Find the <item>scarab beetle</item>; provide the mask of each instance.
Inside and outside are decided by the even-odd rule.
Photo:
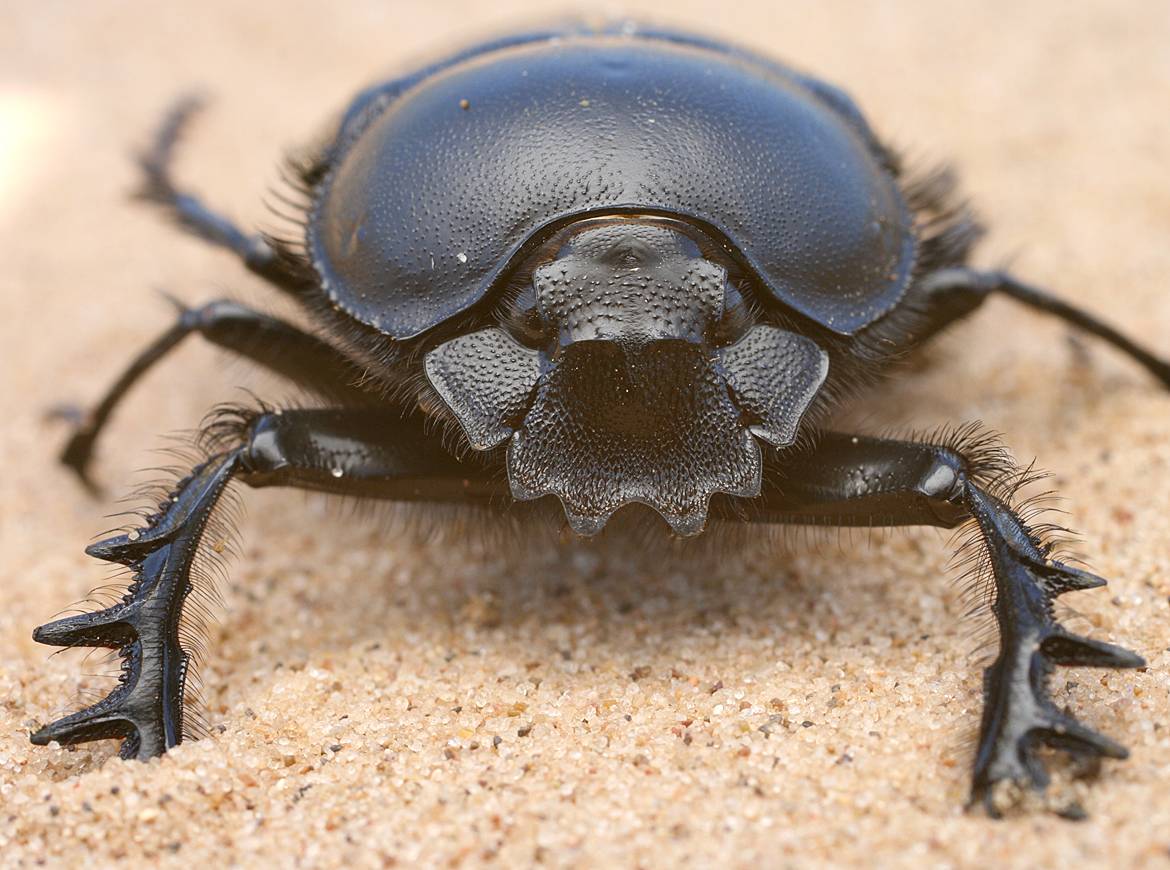
[[[152,505],[140,526],[88,547],[90,555],[129,567],[134,579],[116,606],[42,625],[33,636],[47,645],[112,647],[122,655],[121,681],[107,698],[31,734],[37,745],[121,737],[124,758],[154,757],[182,740],[188,655],[179,628],[202,535],[227,484],[287,486],[391,500],[475,503],[507,512],[535,499],[561,512],[574,533],[589,536],[630,513],[655,511],[677,536],[697,535],[715,518],[723,522],[954,527],[969,521],[982,537],[991,574],[1001,647],[985,678],[985,708],[974,766],[973,793],[997,813],[997,783],[1045,788],[1049,778],[1038,752],[1046,744],[1088,761],[1125,757],[1126,750],[1055,706],[1045,685],[1055,665],[1139,668],[1138,654],[1068,632],[1052,614],[1056,596],[1106,582],[1056,559],[1044,531],[1023,520],[1012,496],[1023,478],[1003,449],[973,426],[932,441],[893,440],[826,430],[827,411],[873,383],[889,364],[1000,292],[1116,344],[1170,386],[1170,366],[1096,319],[1004,273],[977,271],[966,264],[982,230],[945,173],[910,176],[844,92],[780,64],[706,38],[624,25],[527,33],[483,44],[358,94],[321,147],[296,163],[292,174],[303,199],[301,240],[247,234],[174,184],[168,164],[191,104],[170,114],[143,160],[144,195],[188,229],[236,253],[247,267],[304,306],[312,334],[228,300],[181,312],[176,324],[134,362],[72,436],[62,459],[85,479],[95,440],[116,403],[139,375],[188,334],[198,334],[287,377],[320,397],[319,407],[236,409],[213,416],[204,433],[205,458]]]

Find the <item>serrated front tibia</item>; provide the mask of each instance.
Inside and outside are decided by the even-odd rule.
[[[121,757],[143,760],[159,755],[178,743],[181,735],[181,703],[174,703],[158,690],[162,684],[158,656],[143,659],[141,642],[136,640],[121,649],[123,660],[121,682],[101,701],[46,725],[30,735],[31,742],[41,746],[55,741],[64,745],[118,737],[123,740],[120,752]],[[188,657],[176,646],[169,653],[176,657],[180,674],[185,675]]]
[[[119,649],[123,662],[120,682],[104,700],[43,727],[29,736],[33,743],[43,745],[53,741],[66,745],[109,738],[122,738],[122,757],[144,759],[158,755],[180,740],[182,709],[181,687],[178,693],[168,688],[184,681],[187,659],[166,619],[143,619],[144,607],[161,616],[167,601],[175,599],[175,587],[185,587],[184,574],[168,569],[171,545],[165,544],[132,565],[134,580],[124,601],[103,610],[71,616],[41,626],[33,632],[34,641],[62,647],[92,646]]]
[[[114,649],[124,647],[137,638],[134,620],[140,605],[136,600],[128,603],[121,603],[103,610],[71,616],[45,624],[34,630],[32,639],[42,644],[65,647],[88,646]]]
[[[1138,668],[1146,665],[1142,657],[1121,647],[1071,633],[1055,621],[1052,600],[1067,591],[1099,588],[1107,583],[1096,575],[1046,557],[1049,549],[1006,503],[972,486],[968,490],[969,505],[984,534],[995,583],[995,597],[992,605],[1000,631],[1000,652],[985,676],[985,708],[974,772],[973,798],[980,798],[994,817],[1027,793],[1044,793],[1050,781],[1040,749],[1045,745],[1068,754],[1075,764],[1074,776],[1096,772],[1102,758],[1123,759],[1129,754],[1123,745],[1084,726],[1070,714],[1059,711],[1048,693],[1048,679],[1056,666]]]
[[[1143,657],[1120,646],[1077,635],[1059,629],[1043,640],[1039,651],[1053,664],[1067,666],[1101,667],[1122,669],[1143,667],[1147,664]]]
[[[144,759],[159,755],[182,741],[184,696],[190,661],[180,642],[183,603],[193,588],[192,568],[204,530],[239,461],[240,450],[233,450],[208,459],[175,485],[167,502],[159,505],[160,513],[147,515],[145,527],[107,538],[86,548],[91,556],[129,566],[134,577],[122,602],[104,610],[59,619],[37,629],[33,638],[40,642],[65,647],[94,646],[118,649],[123,659],[121,682],[103,701],[42,728],[31,735],[33,743],[74,743],[110,737],[123,737],[122,756]]]
[[[1055,598],[1067,592],[1092,589],[1106,586],[1107,582],[1103,577],[1055,560],[1031,566],[1050,598]]]

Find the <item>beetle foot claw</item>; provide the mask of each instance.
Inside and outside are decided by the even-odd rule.
[[[1128,757],[1128,750],[1116,741],[1087,727],[1070,714],[1058,711],[1045,698],[1041,703],[1015,715],[1019,717],[994,743],[990,752],[982,753],[973,784],[972,803],[981,802],[990,816],[1000,818],[1008,810],[1035,796],[1044,799],[1048,807],[1059,814],[1066,808],[1054,798],[1045,794],[1051,778],[1039,754],[1043,746],[1067,753],[1073,765],[1073,775],[1077,778],[1096,776],[1103,758],[1122,760]]]
[[[77,405],[56,405],[46,413],[50,419],[67,421],[71,430],[70,437],[58,456],[58,460],[65,466],[74,472],[85,488],[93,494],[99,494],[100,488],[90,475],[89,466],[93,456],[98,430],[91,415]]]

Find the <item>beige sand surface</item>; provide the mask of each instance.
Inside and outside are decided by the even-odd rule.
[[[29,631],[103,581],[106,569],[80,552],[163,433],[194,425],[208,406],[245,383],[282,394],[194,344],[149,378],[118,417],[98,461],[112,495],[92,501],[52,461],[65,433],[41,417],[52,401],[95,398],[130,354],[163,327],[170,315],[152,287],[196,301],[230,290],[256,300],[262,288],[237,265],[125,200],[134,178],[127,155],[175,94],[198,85],[216,99],[181,158],[182,175],[240,218],[257,221],[282,148],[304,140],[353,88],[389,66],[533,13],[537,4],[354,2],[331,14],[327,4],[80,2],[9,3],[0,32],[0,437],[0,864],[220,866],[530,865],[621,866],[1153,866],[1170,862],[1170,441],[1170,400],[1138,369],[1095,343],[1069,343],[1065,328],[998,301],[946,338],[917,372],[863,412],[871,427],[982,419],[1004,432],[1017,454],[1050,468],[1094,568],[1114,580],[1109,589],[1069,597],[1079,630],[1134,646],[1150,660],[1146,672],[1060,672],[1054,694],[1133,750],[1084,795],[1088,822],[1032,814],[999,823],[962,811],[979,711],[979,669],[957,591],[946,581],[947,537],[928,530],[786,550],[763,542],[726,559],[667,549],[669,560],[617,540],[596,545],[535,541],[523,556],[455,543],[421,545],[377,525],[347,523],[317,499],[283,492],[245,493],[244,546],[203,669],[210,736],[146,766],[118,761],[112,742],[71,750],[30,747],[26,732],[101,688],[101,663],[34,645]],[[1047,2],[848,4],[746,2],[726,7],[688,1],[669,4],[670,19],[741,39],[848,86],[885,134],[923,158],[953,157],[994,230],[982,261],[1013,257],[1017,270],[1100,312],[1170,354],[1170,3]],[[665,3],[607,8],[663,15]]]

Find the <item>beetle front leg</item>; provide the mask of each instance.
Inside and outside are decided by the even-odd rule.
[[[179,641],[183,603],[193,588],[192,565],[214,508],[240,463],[240,450],[234,450],[203,462],[175,486],[170,502],[149,519],[146,527],[93,544],[85,552],[102,560],[123,564],[131,569],[133,579],[121,602],[107,609],[61,619],[35,629],[33,637],[37,642],[64,647],[93,646],[119,650],[122,661],[119,683],[107,697],[91,706],[43,727],[30,736],[33,744],[44,745],[54,740],[65,745],[105,738],[122,738],[121,756],[144,759],[158,755],[180,742],[183,732],[183,699],[190,658]]]
[[[759,521],[864,526],[931,525],[951,528],[973,518],[982,534],[993,574],[995,593],[992,607],[1000,632],[999,655],[985,673],[985,705],[973,775],[972,798],[982,799],[991,815],[1001,813],[1000,783],[1016,783],[1044,791],[1050,779],[1037,753],[1042,744],[1065,751],[1079,759],[1125,758],[1128,752],[1120,744],[1095,732],[1056,707],[1048,692],[1048,680],[1057,665],[1126,668],[1143,667],[1144,659],[1126,649],[1071,633],[1054,618],[1053,602],[1061,593],[1104,586],[1105,580],[1050,557],[1051,549],[1009,504],[1002,487],[1007,469],[1003,452],[986,443],[972,449],[831,434],[823,435],[814,450],[779,468],[778,486],[761,497]]]
[[[195,585],[192,566],[219,499],[233,478],[252,486],[286,486],[397,500],[486,501],[507,493],[503,485],[475,468],[463,465],[440,448],[418,419],[404,419],[399,411],[368,411],[343,409],[256,413],[239,422],[229,444],[178,482],[142,527],[87,547],[89,555],[130,567],[133,579],[121,602],[104,610],[61,619],[36,629],[34,640],[56,646],[96,646],[118,650],[123,661],[119,684],[106,698],[81,711],[51,723],[30,735],[33,743],[43,745],[53,741],[68,744],[113,737],[123,738],[121,755],[143,759],[159,755],[183,739],[184,688],[190,659],[180,643],[184,601]]]

